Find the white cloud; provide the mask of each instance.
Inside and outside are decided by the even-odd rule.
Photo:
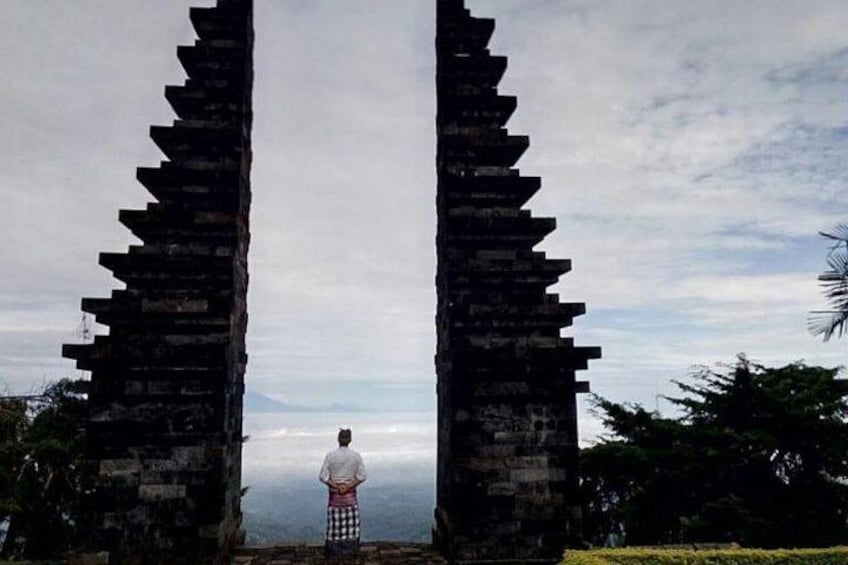
[[[692,364],[728,360],[738,351],[778,363],[799,358],[834,365],[841,344],[822,344],[805,333],[805,311],[819,307],[815,262],[798,253],[821,254],[814,234],[844,217],[848,147],[845,107],[848,7],[834,2],[754,1],[740,2],[468,0],[474,14],[498,18],[491,50],[511,59],[501,92],[518,95],[519,105],[509,129],[531,136],[532,146],[520,163],[523,173],[543,176],[543,189],[528,206],[538,215],[557,216],[560,227],[540,247],[552,257],[572,257],[575,269],[556,287],[566,301],[587,301],[589,312],[571,331],[579,344],[604,346],[605,356],[584,375],[601,394],[649,402]],[[257,2],[255,162],[251,260],[249,386],[298,401],[327,399],[357,383],[402,395],[421,394],[420,405],[432,403],[433,360],[435,189],[433,4],[416,0],[361,1]],[[140,208],[149,198],[133,179],[135,167],[153,165],[162,157],[147,137],[147,126],[172,120],[161,86],[182,81],[173,46],[194,40],[186,16],[190,0],[56,3],[8,0],[0,8],[8,32],[0,36],[0,69],[8,86],[0,95],[0,175],[3,277],[0,289],[16,303],[1,302],[0,331],[22,337],[0,341],[0,370],[13,389],[27,389],[32,381],[73,371],[71,363],[58,359],[58,344],[77,326],[80,296],[106,296],[118,283],[96,264],[96,252],[122,250],[133,239],[117,221],[117,208]]]

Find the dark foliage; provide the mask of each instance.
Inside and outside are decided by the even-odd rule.
[[[600,398],[593,400],[610,434],[594,447],[581,451],[582,490],[585,498],[584,531],[592,544],[604,544],[610,533],[622,530],[630,545],[672,544],[699,541],[732,542],[761,547],[794,547],[825,546],[848,542],[848,423],[848,406],[835,370],[796,363],[778,368],[767,368],[740,357],[735,365],[722,371],[699,370],[692,384],[676,383],[686,396],[670,400],[681,410],[678,418],[663,418],[636,405],[619,405]]]
[[[79,479],[78,470],[82,446],[82,417],[85,405],[82,389],[86,383],[66,379],[49,385],[42,395],[30,399],[0,398],[0,520],[9,523],[1,553],[3,558],[18,557],[40,559],[60,555],[73,544],[79,500]]]

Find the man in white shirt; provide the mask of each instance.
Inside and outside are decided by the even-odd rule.
[[[327,525],[325,551],[327,557],[354,555],[358,554],[360,534],[360,520],[356,492],[356,487],[366,480],[365,468],[360,454],[348,447],[353,437],[350,429],[340,429],[338,436],[339,448],[328,453],[325,458],[318,479],[328,486],[329,494],[327,512]]]

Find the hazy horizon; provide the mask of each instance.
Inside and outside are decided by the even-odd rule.
[[[361,413],[286,413],[244,414],[244,433],[250,437],[243,447],[242,464],[242,485],[249,488],[241,504],[249,544],[322,541],[326,503],[326,488],[317,478],[325,454],[337,446],[336,435],[340,427],[350,427],[353,432],[352,448],[360,452],[364,460],[368,478],[358,490],[363,519],[363,540],[427,541],[435,500],[436,421],[433,413]]]

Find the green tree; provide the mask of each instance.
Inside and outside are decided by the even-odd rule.
[[[620,405],[596,397],[595,405],[610,433],[595,446],[582,451],[581,468],[585,510],[584,527],[588,540],[600,545],[610,533],[621,527],[629,544],[662,544],[701,541],[733,541],[749,546],[825,546],[848,541],[848,408],[836,370],[796,363],[778,368],[768,368],[740,357],[735,365],[718,371],[699,369],[692,384],[676,383],[686,395],[670,400],[679,408],[680,416],[666,419],[635,405]]]
[[[827,310],[812,311],[808,323],[810,332],[816,335],[822,335],[824,341],[828,341],[835,333],[840,337],[848,331],[848,222],[837,225],[831,232],[820,232],[820,235],[830,240],[832,244],[826,258],[829,269],[820,275],[818,279],[821,283],[823,294],[830,304],[831,308]]]
[[[46,387],[44,393],[28,402],[20,399],[0,398],[0,520],[7,522],[8,526],[1,553],[3,557],[47,558],[60,554],[73,544],[79,500],[79,467],[82,445],[82,418],[85,407],[84,396],[80,393],[85,384],[78,381],[61,380]]]

